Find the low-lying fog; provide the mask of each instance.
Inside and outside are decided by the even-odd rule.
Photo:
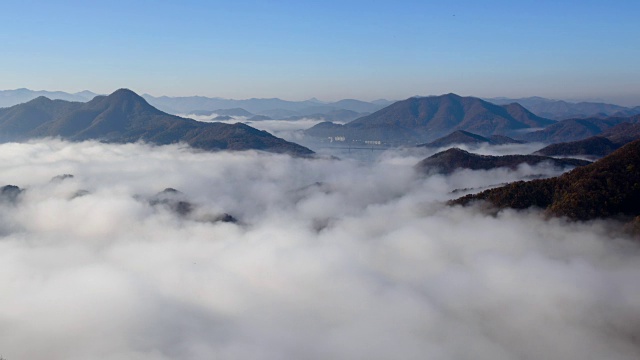
[[[188,115],[182,115],[180,116],[188,117],[201,122],[219,122],[229,124],[234,124],[240,122],[244,123],[258,129],[267,131],[275,136],[282,138],[289,141],[297,142],[304,141],[302,131],[303,130],[310,128],[326,120],[309,119],[289,120],[262,120],[252,121],[245,117],[235,117],[230,120],[213,120],[218,114],[213,114],[208,116]]]
[[[0,185],[13,184],[26,189],[16,203],[0,202],[0,354],[8,360],[103,359],[640,359],[640,256],[637,245],[615,232],[615,222],[568,223],[561,219],[545,220],[537,211],[504,211],[493,217],[475,209],[443,206],[442,201],[461,195],[455,189],[481,187],[538,174],[555,175],[558,169],[526,166],[516,171],[463,171],[447,176],[420,177],[411,167],[422,157],[408,152],[385,153],[369,164],[353,160],[305,159],[254,152],[195,152],[184,146],[110,145],[95,142],[73,143],[52,140],[35,143],[0,145]],[[148,199],[169,186],[182,192],[198,214],[232,214],[238,223],[201,221],[202,217],[181,217],[166,207],[150,205]],[[50,180],[60,174],[74,174],[73,178]]]
[[[303,131],[325,121],[314,119],[286,120],[267,120],[251,121],[244,117],[234,117],[230,120],[214,120],[217,114],[211,115],[180,115],[202,122],[219,122],[229,124],[241,122],[258,129],[267,131],[273,135],[308,147],[320,154],[331,155],[341,157],[347,157],[360,161],[369,162],[377,160],[381,155],[389,157],[389,151],[383,152],[387,148],[365,145],[360,145],[353,149],[347,144],[338,142],[330,143],[321,143],[316,139],[305,137]],[[462,149],[479,154],[488,155],[530,154],[544,147],[543,143],[527,143],[523,144],[511,144],[496,146],[481,144],[460,144],[456,146]],[[451,148],[449,146],[441,148],[406,148],[393,151],[393,157],[401,157],[408,161],[418,161],[437,152]],[[341,122],[334,123],[343,124]]]

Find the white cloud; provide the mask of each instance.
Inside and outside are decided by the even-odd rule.
[[[610,222],[568,223],[560,219],[546,220],[536,212],[503,211],[496,216],[485,215],[472,208],[446,207],[440,202],[452,197],[451,190],[511,180],[536,172],[558,173],[555,169],[529,168],[517,171],[459,172],[449,176],[418,177],[404,154],[388,153],[369,164],[348,160],[309,160],[256,152],[220,153],[193,152],[182,146],[151,147],[143,144],[111,145],[89,142],[71,144],[54,140],[38,143],[0,145],[0,182],[27,188],[19,205],[0,204],[0,352],[6,359],[246,359],[302,358],[307,359],[471,359],[560,358],[637,359],[639,354],[640,304],[638,246],[615,235]],[[177,188],[204,213],[229,213],[241,220],[239,224],[202,222],[180,217],[163,208],[154,208],[143,200],[168,187]],[[49,179],[66,172],[75,176],[53,184]],[[72,197],[78,190],[88,190],[87,196]]]

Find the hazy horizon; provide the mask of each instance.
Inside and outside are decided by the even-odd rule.
[[[140,92],[125,86],[121,86],[105,93],[93,91],[90,89],[85,89],[77,91],[69,91],[58,89],[32,89],[24,87],[5,89],[0,89],[0,92],[5,91],[27,90],[35,92],[48,92],[52,93],[61,92],[73,95],[82,93],[87,91],[98,95],[108,95],[119,89],[129,89],[142,96],[148,95],[155,98],[168,97],[176,98],[191,97],[200,97],[215,98],[227,100],[276,99],[295,102],[302,101],[309,101],[313,100],[322,103],[330,103],[342,100],[358,100],[367,102],[384,101],[394,102],[417,96],[422,97],[440,96],[452,93],[430,94],[417,94],[404,98],[376,98],[372,99],[358,98],[346,98],[324,99],[313,96],[308,98],[298,99],[280,98],[275,96],[259,97],[235,98],[227,98],[220,96],[206,96],[201,94],[183,95],[172,96],[163,94],[152,94],[144,92]],[[586,102],[605,103],[629,107],[640,106],[640,95],[638,102],[610,101],[606,99],[593,97],[581,98],[554,98],[537,95],[520,96],[520,97],[504,95],[487,97],[470,94],[453,93],[463,97],[474,97],[484,99],[499,99],[503,98],[518,99],[540,97],[550,100],[559,101],[564,101],[572,103]]]

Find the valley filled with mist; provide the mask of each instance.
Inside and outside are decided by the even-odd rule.
[[[421,148],[388,150],[366,159],[346,151],[337,156],[300,157],[259,151],[207,152],[181,144],[157,146],[142,143],[110,144],[93,141],[69,142],[58,139],[0,144],[1,181],[20,187],[18,194],[3,190],[0,205],[0,279],[4,294],[0,299],[0,349],[12,359],[202,359],[206,358],[403,359],[502,359],[565,358],[637,359],[640,305],[638,245],[616,220],[573,221],[545,216],[541,210],[485,212],[481,206],[447,206],[445,202],[480,189],[518,180],[559,175],[566,170],[546,163],[488,170],[458,170],[448,175],[422,173],[414,165],[440,149]],[[542,144],[510,144],[465,148],[488,156],[529,152],[542,148]],[[233,221],[221,221],[220,214],[228,214]],[[170,195],[158,202],[159,194]]]

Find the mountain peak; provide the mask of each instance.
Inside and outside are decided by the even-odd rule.
[[[153,113],[163,113],[151,105],[142,97],[133,91],[125,88],[117,90],[106,97],[99,96],[95,97],[93,101],[102,104],[108,104],[108,106],[115,106],[129,108],[135,108],[139,111],[147,111]]]
[[[454,98],[459,99],[457,98],[461,98],[463,97],[459,95],[454,93],[449,93],[447,94],[442,95],[439,97],[446,98]]]
[[[43,96],[39,96],[29,101],[28,103],[34,104],[43,103],[48,103],[53,101],[47,97]]]
[[[113,92],[112,94],[108,95],[109,98],[130,99],[137,99],[144,100],[143,98],[133,91],[124,87]]]
[[[19,104],[9,110],[0,112],[0,132],[3,136],[2,141],[17,141],[52,136],[74,141],[81,141],[94,139],[104,142],[127,143],[141,141],[161,145],[183,142],[195,148],[206,150],[259,150],[303,156],[308,156],[314,153],[310,149],[284,140],[246,125],[231,125],[219,123],[206,123],[167,114],[153,107],[133,91],[126,89],[120,89],[107,96],[98,96],[88,102],[72,102],[61,100],[52,100],[42,97],[32,100],[33,104]]]

